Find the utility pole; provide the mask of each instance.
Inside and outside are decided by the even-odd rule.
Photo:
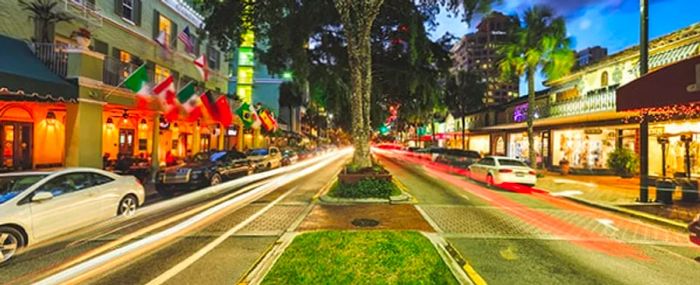
[[[641,120],[639,132],[640,140],[640,189],[639,202],[648,202],[648,187],[649,189],[648,181],[649,169],[648,165],[649,157],[649,117],[643,109],[641,116]],[[648,24],[648,0],[640,0],[640,77],[645,75],[648,71],[648,57],[649,47]]]

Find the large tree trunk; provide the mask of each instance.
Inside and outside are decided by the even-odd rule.
[[[336,8],[340,14],[348,44],[348,54],[352,88],[352,92],[350,101],[352,116],[352,129],[354,150],[353,163],[358,167],[371,167],[369,143],[371,133],[370,120],[370,94],[372,85],[371,60],[371,47],[370,38],[372,25],[384,0],[334,0]]]
[[[534,141],[535,143],[534,132],[534,120],[536,99],[535,96],[535,70],[531,68],[527,71],[528,89],[528,112],[527,123],[528,145],[528,157],[532,168],[535,169],[537,165]]]

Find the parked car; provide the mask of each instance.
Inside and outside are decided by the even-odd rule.
[[[469,174],[471,179],[487,183],[491,187],[506,183],[514,183],[535,186],[537,178],[536,172],[522,161],[507,157],[493,156],[488,156],[469,166],[470,173]]]
[[[698,245],[700,245],[700,214],[698,214],[694,219],[688,226],[689,233],[689,237],[690,241]]]
[[[267,170],[279,167],[281,166],[282,155],[280,151],[277,147],[270,147],[268,148],[263,148],[255,149],[248,151],[247,155],[250,160],[254,163],[257,169],[262,170]]]
[[[107,220],[115,216],[131,216],[145,201],[145,191],[140,182],[133,176],[122,176],[102,170],[89,168],[71,168],[48,172],[33,172],[9,173],[0,175],[0,263],[7,261],[21,248],[91,225]]]
[[[449,149],[442,153],[437,155],[436,162],[442,163],[461,168],[467,168],[474,163],[480,159],[481,159],[481,155],[477,151],[456,149]]]
[[[310,158],[314,156],[314,154],[312,151],[305,149],[301,149],[297,152],[298,160],[302,160]]]
[[[242,153],[237,151],[216,151],[214,152],[202,152],[195,155],[192,161],[176,166],[167,167],[158,171],[155,185],[157,192],[163,196],[170,196],[179,190],[189,190],[200,189],[208,186],[215,185],[234,178],[251,174],[255,171],[253,163]]]
[[[292,164],[298,161],[299,158],[296,152],[292,150],[288,149],[282,152],[282,157],[281,164],[284,166]]]

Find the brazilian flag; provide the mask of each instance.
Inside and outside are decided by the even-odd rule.
[[[257,115],[257,114],[252,106],[247,103],[244,102],[235,112],[239,117],[243,123],[245,127],[250,127],[254,125],[257,121],[258,120]]]

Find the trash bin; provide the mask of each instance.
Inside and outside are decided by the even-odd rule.
[[[666,204],[673,204],[673,193],[677,185],[675,181],[671,179],[665,179],[660,179],[656,181],[656,198],[657,202],[660,202]]]
[[[687,179],[680,179],[679,182],[679,186],[681,186],[682,194],[682,201],[687,202],[695,202],[697,201],[699,197],[698,188],[698,181]]]

